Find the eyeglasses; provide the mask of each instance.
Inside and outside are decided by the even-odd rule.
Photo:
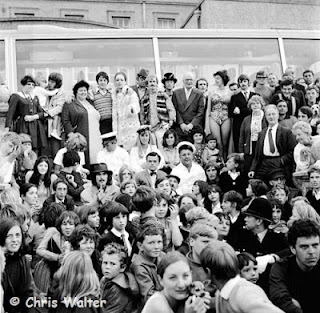
[[[138,76],[139,80],[145,80],[147,78],[143,76]]]

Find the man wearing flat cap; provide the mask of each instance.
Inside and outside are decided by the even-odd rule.
[[[137,74],[136,79],[136,85],[131,86],[131,87],[137,94],[140,102],[141,98],[146,95],[147,91],[147,83],[146,78],[147,78],[149,74],[149,70],[142,68],[141,68]]]
[[[175,74],[168,72],[170,73],[165,73],[164,76],[161,81],[164,87],[166,93],[172,100],[173,90],[174,88],[177,81],[177,80],[174,75]]]
[[[184,141],[179,143],[177,147],[179,154],[180,159],[180,163],[174,168],[170,174],[173,175],[178,176],[180,179],[179,189],[182,194],[187,193],[192,193],[192,187],[197,180],[206,181],[206,176],[204,170],[200,165],[193,161],[193,155],[196,150],[195,146],[189,142]]]
[[[117,179],[120,168],[124,165],[130,166],[130,160],[129,153],[123,148],[117,145],[117,132],[113,132],[107,133],[101,136],[102,141],[104,149],[98,152],[97,157],[97,163],[103,163],[108,164],[108,168],[113,172],[113,178]]]
[[[90,165],[90,175],[89,177],[92,183],[87,185],[81,194],[81,199],[84,204],[93,205],[99,206],[106,203],[108,201],[113,200],[120,190],[119,187],[113,184],[113,180],[112,178],[113,172],[109,170],[107,164],[103,163],[96,163]]]
[[[201,125],[203,120],[204,114],[204,105],[203,94],[201,91],[194,87],[195,78],[194,73],[190,72],[186,72],[183,77],[183,81],[184,87],[179,89],[174,90],[173,94],[172,99],[173,104],[176,110],[176,122],[173,127],[177,134],[179,141],[187,141],[192,142],[192,138],[191,131],[194,126]]]

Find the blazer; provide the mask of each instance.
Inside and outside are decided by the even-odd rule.
[[[154,188],[152,185],[151,177],[148,170],[144,170],[136,174],[135,178],[138,186],[143,185],[145,185]],[[164,171],[160,170],[157,170],[156,173],[156,179],[166,177],[167,175]]]
[[[293,161],[293,151],[296,144],[296,140],[291,130],[281,126],[282,125],[278,125],[276,136],[276,145],[279,152],[281,158],[281,162],[285,168],[292,171]],[[249,171],[256,171],[256,170],[262,162],[264,141],[268,128],[265,128],[259,133],[256,147],[255,156]]]
[[[239,151],[240,153],[244,153],[246,155],[250,155],[252,154],[251,141],[251,129],[252,115],[248,115],[250,116],[245,117],[241,125],[240,131],[239,146]],[[262,129],[266,128],[267,126],[267,122],[264,116],[262,119]]]
[[[189,97],[188,101],[187,101],[185,92],[184,88],[179,88],[181,89],[174,90],[172,100],[174,106],[176,110],[176,123],[178,126],[183,123],[187,124],[191,123],[195,126],[197,125],[201,125],[204,115],[204,105],[203,94],[197,88],[193,88]]]
[[[241,125],[242,120],[251,113],[251,109],[249,108],[248,107],[248,102],[250,98],[254,95],[258,95],[254,92],[249,91],[249,96],[247,101],[246,99],[242,92],[240,90],[240,92],[236,94],[231,97],[231,101],[228,110],[229,117],[232,117],[234,122],[239,120]],[[234,114],[233,111],[237,106],[240,110],[240,114]]]

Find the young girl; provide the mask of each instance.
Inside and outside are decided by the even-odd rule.
[[[130,195],[132,197],[135,192],[137,188],[137,185],[135,181],[136,180],[130,179],[123,181],[120,186],[120,191],[121,193]]]
[[[241,253],[240,252],[237,256],[239,265],[240,275],[240,276],[253,283],[256,284],[259,277],[258,269],[258,265],[257,261],[255,257],[249,253],[245,252]]]
[[[177,148],[178,140],[176,132],[172,129],[169,129],[164,133],[162,147],[163,145],[162,151],[161,151],[164,157],[165,164],[164,168],[168,174],[169,173],[170,173],[173,168],[180,163],[179,154]]]
[[[98,207],[93,205],[84,205],[80,207],[78,207],[77,212],[79,216],[81,225],[82,224],[86,224],[90,226],[93,230],[97,231],[100,225],[100,218],[99,214]]]
[[[204,205],[204,201],[207,190],[209,186],[206,182],[199,180],[197,182],[196,180],[192,188],[192,192],[197,198],[197,206],[203,207]]]
[[[165,230],[166,238],[167,242],[164,245],[166,251],[172,251],[173,247],[177,247],[181,246],[183,239],[182,235],[179,228],[178,213],[179,215],[179,207],[173,204],[169,196],[164,193],[158,193],[157,191],[156,198],[157,203],[155,207],[155,215],[159,222],[164,226]],[[170,214],[170,217],[167,215]]]
[[[211,134],[210,134],[206,136],[206,145],[204,149],[202,157],[205,164],[207,164],[207,162],[211,160],[215,162],[219,161],[219,150],[217,146],[217,139]]]
[[[156,191],[165,193],[167,195],[170,197],[173,196],[172,193],[172,189],[168,178],[166,177],[161,177],[156,180],[155,185]]]
[[[287,186],[279,187],[281,186],[277,186],[273,188],[272,187],[271,193],[272,197],[280,202],[283,207],[283,210],[281,218],[285,221],[288,221],[292,214],[292,207],[289,202],[288,197],[289,199],[289,193],[290,191],[288,187]]]
[[[269,226],[269,229],[276,233],[282,233],[286,234],[288,231],[288,229],[287,224],[285,220],[283,220],[283,205],[276,199],[271,199],[269,200],[272,206],[272,222]]]
[[[214,214],[218,219],[218,221],[215,228],[216,228],[218,235],[218,240],[221,241],[226,241],[226,237],[228,236],[230,229],[230,225],[231,223],[229,215],[227,213],[219,212]]]
[[[215,185],[209,185],[207,189],[206,194],[204,200],[204,206],[209,212],[213,214],[217,213],[222,212],[221,203],[220,196],[221,198],[222,192],[219,186]]]
[[[204,163],[202,156],[204,151],[205,145],[203,142],[204,140],[204,133],[203,129],[199,124],[192,129],[192,133],[193,143],[196,149],[196,151],[193,156],[193,160],[203,167]]]

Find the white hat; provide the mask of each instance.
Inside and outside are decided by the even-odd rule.
[[[180,154],[180,149],[181,147],[187,145],[185,146],[189,146],[192,150],[194,154],[196,151],[196,150],[195,146],[191,143],[187,141],[183,141],[179,143],[178,142],[177,149]]]
[[[117,132],[115,131],[113,132],[111,132],[101,135],[101,139],[103,140],[108,139],[110,140],[116,138],[117,136]]]

